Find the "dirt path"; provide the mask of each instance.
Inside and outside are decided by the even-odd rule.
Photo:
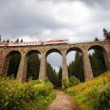
[[[75,106],[75,105],[71,97],[67,95],[62,92],[58,91],[56,91],[56,98],[53,102],[53,103],[48,106],[46,110],[74,110]]]

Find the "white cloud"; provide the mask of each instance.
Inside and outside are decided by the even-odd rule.
[[[55,70],[58,74],[59,70],[59,67],[56,66],[52,68],[55,69]]]
[[[53,52],[47,56],[47,62],[49,62],[52,66],[53,67],[58,67],[59,68],[62,64],[62,57],[59,53],[55,52]]]
[[[70,51],[67,55],[66,60],[67,58],[67,62],[68,66],[73,60],[74,62],[75,56],[76,51]]]
[[[77,1],[73,2],[67,2],[69,3],[65,2],[62,2],[56,5],[55,4],[54,11],[56,20],[59,20],[57,21],[70,24],[77,25],[81,25],[85,23],[87,23],[87,21],[88,21],[90,17],[91,11],[85,4],[85,3]]]

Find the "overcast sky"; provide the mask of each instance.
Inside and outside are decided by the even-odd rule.
[[[22,39],[25,41],[45,40],[54,39],[67,39],[72,42],[80,42],[93,41],[95,37],[98,37],[99,39],[103,39],[103,31],[102,33],[103,28],[106,28],[109,32],[110,30],[110,0],[0,0],[0,35],[2,36],[2,40],[6,39],[15,40],[18,38]]]
[[[0,33],[2,37],[2,39],[9,39],[13,40],[17,38],[23,38],[25,42],[26,41],[55,39],[68,39],[69,41],[76,42],[88,41],[93,40],[96,36],[101,39],[103,38],[102,28],[106,28],[109,32],[110,30],[110,0],[0,0]]]

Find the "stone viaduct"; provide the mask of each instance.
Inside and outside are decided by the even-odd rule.
[[[72,50],[77,50],[81,51],[83,55],[84,73],[85,81],[89,80],[94,77],[93,76],[92,70],[88,54],[88,50],[92,49],[93,48],[101,49],[101,50],[103,53],[107,70],[110,70],[110,41],[106,40],[105,41],[101,41],[89,42],[84,43],[68,44],[53,44],[49,45],[29,46],[5,47],[0,47],[0,75],[7,74],[7,70],[9,61],[9,57],[10,52],[16,51],[20,53],[21,54],[21,58],[17,74],[17,77],[16,77],[19,81],[24,82],[26,81],[27,62],[27,53],[31,51],[36,51],[40,53],[41,55],[40,71],[39,74],[39,80],[45,80],[46,76],[46,58],[49,53],[53,52],[57,52],[61,54],[62,56],[62,75],[63,79],[64,77],[68,79],[67,61],[66,58],[67,53],[71,51]]]

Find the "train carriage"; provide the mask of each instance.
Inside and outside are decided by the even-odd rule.
[[[0,47],[7,47],[16,46],[14,47],[19,46],[26,46],[39,45],[48,45],[52,44],[50,45],[57,44],[61,44],[68,43],[68,40],[66,39],[62,40],[55,40],[41,41],[27,42],[9,42],[11,43],[5,42],[0,42]]]

